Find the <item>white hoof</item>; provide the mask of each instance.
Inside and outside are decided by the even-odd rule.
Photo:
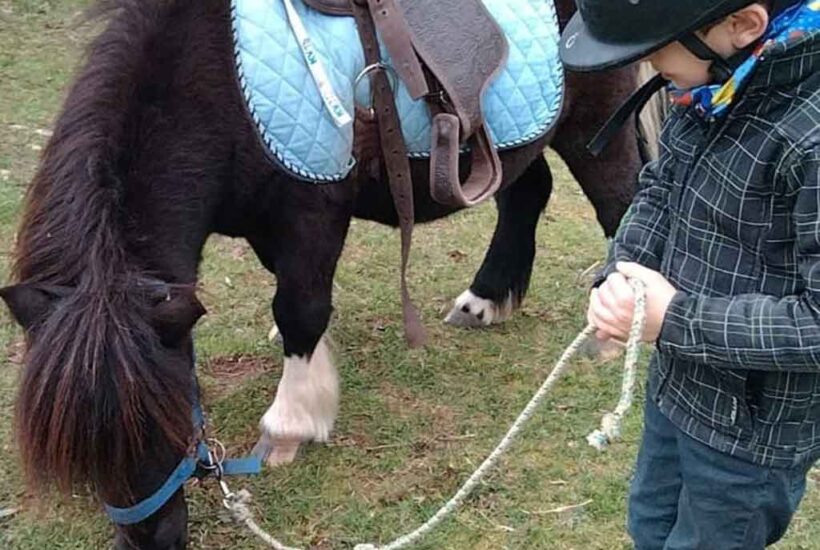
[[[339,394],[339,382],[337,373],[327,346],[322,339],[311,357],[289,357],[285,359],[283,375],[278,387],[275,400],[260,421],[261,436],[256,451],[258,455],[264,455],[270,464],[272,453],[287,456],[292,460],[300,442],[318,441],[323,442],[329,439],[338,412]]]
[[[277,325],[274,323],[268,334],[268,340],[276,344],[281,344],[283,341],[282,337]]]
[[[506,321],[512,314],[514,307],[511,293],[500,305],[490,300],[478,297],[472,291],[467,290],[456,299],[454,307],[446,317],[445,322],[452,325],[464,327],[481,327],[499,323]]]

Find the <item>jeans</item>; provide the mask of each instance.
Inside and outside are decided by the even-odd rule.
[[[629,497],[628,530],[637,550],[757,550],[775,542],[783,536],[803,496],[810,464],[788,469],[766,468],[719,452],[693,439],[674,426],[660,411],[651,398],[646,400],[644,433]]]

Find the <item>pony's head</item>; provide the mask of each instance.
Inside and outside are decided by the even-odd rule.
[[[0,295],[26,334],[27,351],[16,412],[16,431],[27,479],[36,490],[52,485],[65,492],[80,486],[92,486],[105,501],[119,507],[129,506],[155,492],[192,444],[194,428],[191,421],[192,398],[196,390],[193,382],[191,328],[205,311],[190,286],[173,286],[140,277],[124,281],[113,281],[109,288],[90,289],[23,282],[0,290]],[[183,548],[187,515],[181,492],[147,521],[120,530],[119,547]]]
[[[202,197],[193,197],[188,208],[179,188],[161,185],[178,173],[208,174],[200,155],[181,146],[178,154],[167,153],[183,167],[155,158],[151,146],[172,149],[188,115],[178,97],[163,99],[179,86],[189,92],[190,81],[206,87],[213,62],[198,55],[187,63],[174,61],[180,51],[200,52],[214,47],[205,13],[228,35],[228,3],[181,0],[99,0],[93,10],[106,24],[90,45],[84,63],[74,78],[26,196],[15,246],[12,285],[0,290],[0,295],[26,333],[26,352],[16,405],[16,436],[26,477],[32,490],[56,488],[64,493],[90,487],[106,504],[126,509],[152,495],[190,450],[196,437],[191,415],[195,389],[191,329],[205,310],[194,293],[199,246],[193,227],[206,226]],[[182,491],[178,491],[157,513],[137,524],[119,529],[119,544],[126,548],[174,549],[184,546],[187,516]],[[181,223],[166,220],[162,207],[185,210]],[[192,47],[194,37],[206,44],[208,48]],[[189,64],[199,72],[188,81]]]

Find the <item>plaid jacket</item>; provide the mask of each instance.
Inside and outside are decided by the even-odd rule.
[[[648,392],[671,421],[687,434],[712,447],[765,466],[790,467],[820,458],[820,32],[806,36],[762,61],[725,119],[710,123],[688,108],[674,107],[660,138],[660,158],[642,171],[638,193],[613,242],[606,274],[614,269],[614,261],[634,261],[661,272],[679,291],[669,307],[650,367]]]

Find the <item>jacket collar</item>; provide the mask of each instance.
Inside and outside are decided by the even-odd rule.
[[[788,44],[780,44],[767,52],[755,69],[748,82],[747,91],[759,91],[764,88],[782,87],[796,84],[804,80],[810,75],[820,70],[820,31],[811,31],[792,42]]]

